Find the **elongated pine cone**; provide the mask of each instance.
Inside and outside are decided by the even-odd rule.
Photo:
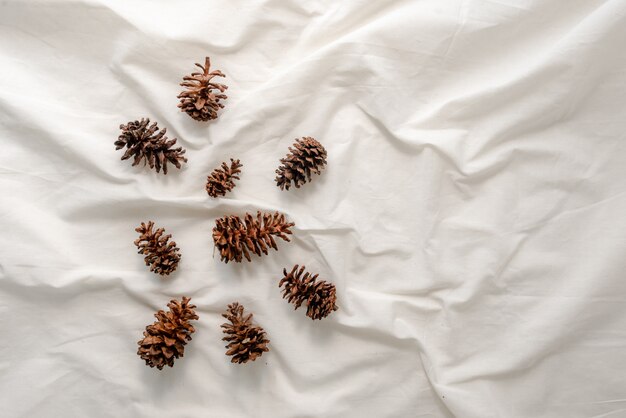
[[[265,352],[269,351],[268,345],[270,341],[266,338],[266,334],[262,327],[252,324],[253,314],[243,315],[244,307],[237,302],[228,305],[227,312],[221,315],[231,322],[220,325],[226,335],[222,340],[228,342],[226,355],[232,356],[231,362],[239,364],[254,360],[259,357]]]
[[[232,190],[235,186],[233,179],[239,180],[240,167],[243,167],[239,160],[234,160],[230,158],[231,163],[230,168],[226,162],[222,162],[221,167],[215,169],[207,178],[206,191],[212,197],[225,196],[226,193]]]
[[[164,235],[164,228],[160,228],[153,230],[155,222],[149,221],[146,225],[143,221],[140,226],[134,230],[140,234],[139,238],[133,242],[139,249],[138,253],[145,255],[144,260],[147,266],[149,266],[151,271],[161,275],[168,275],[175,271],[181,258],[179,250],[174,241],[169,241],[172,234]]]
[[[309,181],[310,182],[312,173],[319,175],[326,164],[327,151],[318,141],[311,137],[304,137],[301,139],[297,139],[293,146],[289,148],[289,154],[284,158],[279,161],[283,164],[276,170],[277,175],[276,182],[278,187],[289,190],[292,180],[296,188]]]
[[[267,255],[270,247],[278,250],[274,236],[289,242],[290,240],[287,234],[292,234],[289,228],[296,225],[292,222],[286,222],[284,214],[274,213],[262,213],[258,210],[256,219],[247,212],[244,220],[237,216],[227,216],[216,220],[216,225],[213,229],[213,238],[216,248],[220,251],[221,260],[227,263],[231,261],[242,262],[244,256],[249,261],[251,261],[250,252],[261,256],[262,253]]]
[[[184,348],[188,341],[192,339],[191,335],[196,331],[190,323],[191,320],[196,320],[200,317],[194,313],[196,306],[189,303],[190,298],[183,297],[181,302],[176,300],[172,300],[168,303],[169,311],[159,310],[154,316],[158,319],[151,325],[147,326],[143,334],[144,338],[138,342],[139,348],[137,353],[146,363],[149,367],[157,367],[160,371],[165,365],[173,367],[174,360],[184,355]]]
[[[126,151],[121,159],[125,160],[133,157],[134,159],[132,166],[138,165],[143,159],[144,165],[148,164],[151,169],[155,169],[158,174],[162,168],[165,175],[168,171],[168,162],[172,164],[180,170],[181,164],[187,162],[187,158],[182,155],[186,152],[182,147],[173,148],[177,141],[176,138],[169,140],[165,134],[167,129],[158,130],[156,121],[149,126],[150,120],[142,117],[141,121],[133,121],[120,125],[122,132],[115,143],[116,150],[126,147]]]
[[[305,270],[305,265],[298,270],[299,266],[295,265],[289,274],[284,268],[284,275],[279,284],[279,288],[284,285],[283,296],[289,302],[294,304],[296,310],[306,301],[307,309],[306,315],[314,320],[324,318],[339,308],[336,305],[336,289],[335,285],[322,280],[317,281],[318,273],[313,276],[306,272],[303,277]]]
[[[217,111],[225,106],[219,101],[228,99],[224,92],[228,87],[224,84],[216,83],[211,80],[215,77],[226,77],[221,71],[217,70],[209,72],[210,66],[210,58],[206,57],[204,66],[198,63],[194,64],[202,70],[202,72],[195,72],[188,76],[184,77],[181,85],[186,89],[177,96],[180,100],[178,107],[194,119],[200,121],[206,121],[218,118]]]

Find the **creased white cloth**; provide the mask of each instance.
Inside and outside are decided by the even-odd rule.
[[[626,0],[232,1],[48,1],[4,0],[0,4],[0,400],[2,417],[410,418],[415,417],[626,417]],[[279,251],[240,265],[221,263],[213,253],[211,230],[217,217],[259,210],[284,211],[296,224],[292,243],[279,242]],[[137,343],[155,311],[185,294],[198,306],[197,330],[182,359],[162,372],[146,367],[136,354]],[[122,122],[149,116],[187,149],[188,165],[165,176],[123,161],[113,145]],[[207,56],[226,76],[229,97],[218,121],[198,123],[177,109],[178,82]],[[323,321],[312,321],[281,298],[278,282],[284,268],[299,263],[337,285],[339,310]],[[230,365],[221,338],[221,312],[229,302],[240,301],[269,333],[271,350],[254,363]],[[298,191],[281,192],[274,184],[274,171],[296,137],[316,137],[328,148],[328,170]],[[133,244],[136,225],[151,219],[171,233],[183,252],[180,269],[169,279],[150,274]],[[203,186],[210,171],[232,156],[244,164],[241,182],[225,199],[208,198]]]

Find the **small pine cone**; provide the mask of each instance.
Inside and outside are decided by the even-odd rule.
[[[253,314],[243,315],[244,307],[237,302],[228,305],[227,312],[221,315],[231,322],[220,325],[226,335],[222,340],[228,342],[226,355],[232,356],[231,362],[240,364],[252,361],[259,357],[265,352],[269,351],[268,345],[270,341],[266,337],[266,332],[259,326],[253,325],[252,320]]]
[[[138,253],[145,255],[144,261],[151,271],[161,275],[168,275],[175,271],[181,258],[179,250],[174,241],[168,242],[172,234],[164,235],[164,228],[158,228],[153,232],[154,222],[149,221],[146,225],[143,221],[140,226],[135,229],[136,232],[140,233],[140,237],[133,242],[139,249]]]
[[[227,99],[227,97],[223,92],[228,88],[226,85],[217,83],[210,81],[215,77],[226,77],[221,71],[217,70],[209,72],[210,66],[210,58],[206,57],[204,66],[198,63],[194,64],[202,70],[202,72],[194,72],[189,76],[185,76],[181,85],[186,89],[177,96],[180,100],[178,107],[194,119],[200,121],[206,121],[218,118],[217,111],[225,106],[219,101]],[[213,92],[217,90],[220,92]]]
[[[250,253],[267,255],[270,247],[278,250],[274,237],[278,237],[288,242],[291,241],[287,235],[292,233],[289,228],[296,225],[292,222],[286,222],[284,214],[274,213],[262,213],[258,211],[255,220],[251,214],[246,213],[244,220],[237,216],[227,216],[216,220],[216,225],[213,229],[213,238],[216,248],[220,251],[221,260],[227,263],[231,261],[242,262],[244,256],[249,261],[251,261]]]
[[[182,164],[188,161],[183,155],[186,151],[182,147],[172,148],[177,142],[176,138],[170,140],[165,136],[166,128],[159,131],[156,121],[149,126],[150,121],[148,118],[142,118],[141,121],[133,121],[120,125],[122,132],[115,143],[116,150],[126,147],[127,149],[121,159],[124,160],[134,157],[133,166],[138,165],[143,159],[144,165],[148,164],[151,169],[155,169],[158,174],[162,168],[165,175],[168,171],[168,162],[180,169]]]
[[[137,353],[146,363],[149,367],[157,367],[160,371],[165,365],[173,367],[174,360],[184,355],[184,346],[192,339],[191,335],[196,331],[189,321],[196,320],[200,317],[195,314],[194,310],[197,306],[189,304],[190,298],[183,297],[181,302],[172,299],[168,305],[170,311],[166,312],[159,310],[155,315],[157,321],[147,327],[143,334],[144,338],[138,342],[139,348]]]
[[[306,315],[314,320],[324,318],[334,311],[338,309],[336,305],[336,286],[323,280],[317,281],[318,273],[313,276],[306,272],[302,278],[302,275],[305,271],[305,265],[298,270],[299,266],[295,265],[289,274],[284,268],[284,275],[279,284],[279,288],[284,285],[283,296],[289,302],[294,304],[297,310],[305,301],[307,305],[307,310]]]
[[[319,175],[326,164],[326,159],[327,153],[324,147],[316,140],[310,137],[304,137],[301,139],[297,139],[293,146],[289,148],[290,153],[284,158],[279,161],[283,164],[276,170],[277,175],[276,180],[278,188],[289,190],[292,180],[297,188],[308,181],[310,182],[312,173]]]
[[[221,168],[217,168],[207,177],[206,192],[212,197],[225,196],[226,193],[231,191],[235,186],[233,179],[239,180],[240,167],[243,167],[239,160],[234,160],[230,158],[231,163],[230,168],[226,162],[222,162]]]

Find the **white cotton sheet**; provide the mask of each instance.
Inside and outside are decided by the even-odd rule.
[[[0,1],[0,416],[9,417],[411,418],[416,417],[626,417],[626,0],[220,1],[29,1]],[[247,263],[224,265],[213,252],[211,232],[216,217],[258,210],[282,211],[296,223],[292,243],[279,242],[279,251]],[[197,332],[174,368],[160,371],[146,367],[136,354],[137,342],[156,311],[185,294],[198,306]],[[113,145],[122,123],[143,117],[157,121],[187,149],[188,165],[165,176],[123,161]],[[217,121],[198,123],[176,108],[180,79],[207,56],[227,75],[228,100]],[[337,286],[339,311],[315,323],[282,299],[278,286],[282,268],[302,264]],[[269,333],[271,351],[252,364],[232,365],[224,354],[220,312],[237,299]],[[274,184],[274,171],[295,137],[315,136],[328,148],[328,167],[322,175],[300,189],[282,193]],[[149,273],[133,244],[135,225],[151,219],[172,233],[183,254],[179,270],[166,280]],[[241,182],[225,199],[210,199],[204,189],[206,175],[230,156],[244,163]]]

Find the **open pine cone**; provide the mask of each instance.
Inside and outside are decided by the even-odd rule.
[[[140,237],[133,242],[139,249],[138,253],[145,255],[144,260],[147,266],[149,266],[151,271],[161,275],[168,275],[176,270],[181,257],[179,250],[174,241],[168,242],[172,234],[164,235],[164,228],[159,228],[153,231],[154,222],[150,221],[146,225],[143,221],[140,226],[135,229],[136,232],[140,233]]]
[[[231,362],[239,364],[254,360],[259,357],[265,352],[269,351],[268,345],[269,341],[263,328],[252,323],[253,314],[243,315],[244,307],[237,302],[228,305],[227,312],[221,315],[231,322],[220,325],[226,335],[222,340],[228,342],[226,355],[232,356]]]
[[[216,83],[211,80],[215,77],[226,77],[221,71],[217,70],[209,72],[210,66],[210,58],[206,57],[204,66],[198,63],[194,64],[202,70],[202,72],[195,72],[190,75],[183,78],[183,82],[180,85],[186,89],[177,96],[180,100],[178,107],[194,119],[200,121],[206,121],[218,118],[217,111],[225,106],[219,100],[224,100],[228,97],[223,93],[228,87],[223,84]]]
[[[144,338],[138,342],[139,348],[137,353],[146,363],[149,367],[157,367],[160,371],[165,365],[173,367],[174,360],[184,355],[184,346],[192,339],[191,335],[196,331],[189,321],[199,319],[194,310],[197,306],[189,304],[190,298],[183,297],[181,302],[172,299],[168,305],[170,311],[159,310],[154,316],[158,319],[151,325],[147,326],[143,334]]]
[[[278,237],[288,242],[291,241],[287,235],[292,233],[289,228],[296,225],[292,222],[286,222],[284,214],[274,213],[262,213],[258,210],[256,219],[247,212],[244,220],[237,216],[227,216],[216,220],[216,225],[213,229],[213,238],[216,248],[220,251],[221,260],[227,262],[232,261],[241,262],[244,257],[251,262],[250,252],[261,256],[262,253],[267,255],[270,247],[278,250],[274,237]]]
[[[289,154],[284,158],[279,161],[283,164],[276,170],[277,175],[276,182],[278,187],[289,190],[292,180],[296,188],[311,180],[311,173],[319,175],[326,164],[326,159],[327,153],[324,147],[318,141],[311,137],[304,137],[301,139],[297,139],[293,146],[289,148]]]
[[[305,265],[298,270],[299,266],[295,265],[289,274],[284,268],[284,275],[279,284],[279,288],[284,285],[283,296],[289,302],[294,304],[296,310],[306,301],[307,309],[306,315],[314,320],[324,318],[334,311],[338,309],[336,305],[336,289],[335,285],[322,280],[317,281],[318,273],[313,276],[306,272],[303,277],[305,270]]]
[[[239,180],[240,167],[243,167],[239,160],[234,160],[230,158],[231,163],[230,168],[226,162],[222,162],[221,168],[217,168],[207,177],[206,192],[212,197],[224,196],[228,192],[232,190],[235,186],[233,179]]]
[[[134,157],[133,166],[138,165],[143,159],[144,165],[148,164],[151,169],[155,169],[158,174],[162,168],[165,175],[168,171],[168,162],[180,169],[181,164],[188,161],[183,155],[186,151],[181,147],[173,148],[177,141],[176,138],[169,140],[165,134],[167,129],[158,130],[156,121],[149,126],[150,120],[147,118],[142,118],[141,121],[133,121],[120,125],[122,132],[115,143],[116,149],[127,148],[125,153],[121,159],[124,160]]]

